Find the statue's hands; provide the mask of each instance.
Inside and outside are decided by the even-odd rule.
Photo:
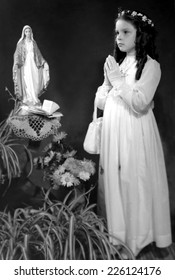
[[[46,61],[44,64],[43,78],[44,80],[44,89],[46,89],[49,83],[50,78],[49,71],[49,67]]]
[[[13,79],[14,83],[17,83],[17,65],[13,66]]]
[[[106,59],[105,63],[104,68],[106,72],[109,82],[114,86],[118,78],[122,77],[121,76],[119,68],[119,64],[118,64],[113,56],[109,55]]]
[[[49,71],[49,67],[46,61],[44,64],[44,70]]]

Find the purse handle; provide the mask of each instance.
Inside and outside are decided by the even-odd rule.
[[[96,98],[94,101],[94,107],[93,118],[93,122],[97,121],[97,111]]]

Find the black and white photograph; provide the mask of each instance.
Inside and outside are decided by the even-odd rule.
[[[117,267],[121,261],[138,261],[175,260],[175,81],[174,77],[175,47],[175,8],[173,0],[162,1],[108,0],[0,0],[0,260],[30,261],[57,260],[74,261],[89,260],[114,261]],[[16,268],[14,275],[24,275]],[[26,275],[30,275],[26,268]]]

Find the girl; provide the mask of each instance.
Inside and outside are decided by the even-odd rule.
[[[157,247],[165,247],[171,245],[171,236],[169,202],[169,197],[166,173],[163,153],[159,133],[153,113],[153,98],[161,76],[161,72],[155,51],[155,30],[153,22],[146,16],[135,11],[124,10],[119,13],[115,23],[115,42],[114,57],[109,55],[106,59],[104,66],[104,82],[102,86],[98,88],[96,95],[96,103],[99,108],[104,110],[103,119],[100,159],[98,199],[99,213],[106,216],[109,233],[113,236],[118,238],[127,244],[136,256],[142,248],[155,240]],[[111,237],[111,242],[117,245],[116,239]]]
[[[40,105],[40,102],[38,98],[43,92],[46,89],[49,82],[49,68],[47,63],[41,54],[34,39],[33,40],[33,35],[32,30],[30,26],[27,25],[23,28],[21,37],[17,44],[16,49],[14,55],[13,74],[13,78],[15,89],[15,93],[18,99],[22,101],[22,103],[28,106],[33,106]]]

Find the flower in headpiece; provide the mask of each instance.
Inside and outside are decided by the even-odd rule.
[[[142,19],[144,22],[147,21],[147,17],[145,16],[143,16]]]
[[[135,12],[134,10],[131,14],[132,16],[136,16],[137,14],[136,10]]]
[[[135,16],[139,17],[139,19],[143,21],[144,22],[145,22],[150,25],[153,26],[154,26],[153,22],[151,21],[153,20],[151,20],[145,15],[141,13],[137,13],[136,11],[132,11],[131,14],[131,16],[135,17]]]
[[[154,26],[153,22],[149,19],[147,20],[148,24],[151,24],[149,25]]]

